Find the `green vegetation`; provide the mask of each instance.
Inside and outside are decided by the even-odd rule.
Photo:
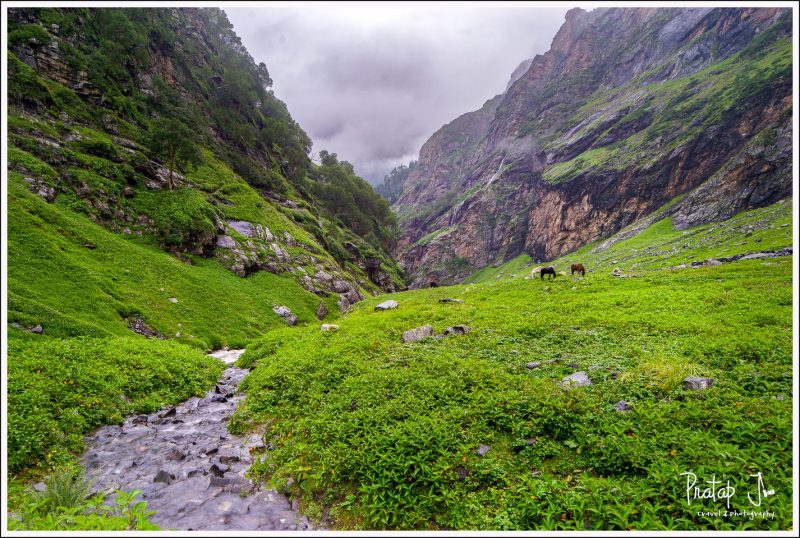
[[[99,425],[122,422],[124,416],[133,413],[152,412],[166,405],[176,403],[193,396],[201,395],[213,385],[223,368],[222,362],[176,342],[150,341],[140,337],[99,339],[81,338],[64,339],[46,338],[27,339],[9,338],[8,391],[8,469],[14,473],[32,469],[45,470],[68,463],[82,450],[84,434]]]
[[[387,201],[376,193],[366,181],[356,175],[351,164],[346,161],[339,161],[336,154],[322,150],[320,154],[321,165],[310,174],[314,181],[308,183],[308,188],[319,200],[329,218],[338,220],[346,227],[375,247],[390,250],[398,233],[396,221]]]
[[[169,172],[167,183],[170,191],[174,190],[175,183],[174,178],[174,172],[178,169],[184,170],[188,165],[195,165],[201,163],[202,155],[195,142],[195,133],[181,121],[169,118],[159,118],[151,123],[148,144],[150,151],[162,158],[167,164]]]
[[[287,488],[300,497],[306,513],[319,518],[325,509],[338,528],[500,529],[786,529],[791,527],[792,291],[790,258],[751,260],[695,270],[638,272],[633,279],[590,273],[584,280],[563,278],[548,282],[518,280],[406,292],[393,296],[401,306],[390,312],[372,312],[380,297],[366,301],[337,322],[341,328],[333,334],[314,328],[276,332],[251,346],[240,362],[258,367],[242,382],[247,398],[230,426],[235,432],[266,423],[265,437],[276,448],[251,471]],[[691,471],[702,477],[725,477],[740,493],[752,490],[751,474],[761,470],[778,495],[764,500],[763,508],[774,512],[776,519],[734,520],[695,515],[697,510],[714,509],[713,502],[686,504],[682,473]],[[428,323],[438,332],[457,323],[472,326],[470,334],[403,345],[401,332]],[[564,392],[556,381],[578,369],[586,371],[594,385]],[[715,385],[702,393],[682,389],[684,375],[712,376]],[[622,399],[634,407],[630,413],[618,413],[613,406]],[[439,304],[442,297],[463,298],[464,304]],[[732,507],[750,508],[746,497],[735,498]],[[480,444],[492,447],[484,457],[475,455]],[[528,361],[541,361],[540,368],[526,369]]]
[[[393,168],[384,178],[382,183],[375,187],[376,192],[385,198],[392,205],[401,195],[406,181],[411,172],[416,168],[417,160],[411,160],[407,166],[403,164]]]
[[[60,197],[52,205],[26,191],[23,183],[12,172],[9,183],[9,207],[8,254],[9,258],[8,287],[9,320],[30,327],[41,323],[44,337],[131,335],[127,319],[137,316],[160,333],[201,349],[215,349],[225,345],[241,346],[249,339],[286,323],[271,310],[276,305],[288,305],[302,322],[316,320],[315,314],[320,298],[304,290],[290,277],[261,272],[242,279],[212,260],[193,255],[188,264],[151,245],[113,233],[62,206],[69,201]],[[336,312],[335,295],[326,299],[330,312]],[[22,330],[9,328],[11,335],[28,335]],[[170,199],[179,200],[181,191],[175,191]],[[178,218],[179,213],[173,213],[169,218]]]
[[[58,531],[80,529],[107,530],[157,530],[158,528],[147,519],[155,512],[148,511],[146,501],[135,501],[141,492],[137,490],[129,492],[117,490],[113,504],[105,504],[106,497],[103,493],[90,497],[91,483],[80,468],[68,466],[57,470],[46,481],[46,488],[43,492],[25,491],[18,480],[12,479],[9,484],[10,494],[10,510],[13,514],[9,519],[9,530],[25,531],[30,530],[39,530]]]
[[[543,172],[543,179],[551,183],[561,183],[589,173],[600,173],[605,170],[620,170],[632,167],[645,174],[675,149],[695,139],[708,127],[722,124],[725,113],[745,110],[769,88],[791,81],[792,39],[781,32],[791,18],[784,16],[782,20],[737,54],[684,77],[664,80],[657,79],[664,66],[658,66],[623,85],[611,88],[602,88],[592,93],[580,108],[572,111],[572,118],[566,123],[572,126],[599,110],[603,111],[601,116],[571,136],[568,142],[551,140],[550,149],[556,148],[556,144],[566,144],[586,136],[592,136],[596,143],[571,159],[551,165]],[[539,130],[542,126],[537,124],[522,131]],[[605,139],[618,140],[606,146],[600,141]],[[620,118],[608,124],[615,114]],[[631,105],[631,95],[637,96]]]
[[[723,222],[714,222],[685,230],[678,230],[673,227],[671,218],[662,218],[629,238],[622,240],[635,225],[622,230],[615,236],[606,241],[597,241],[545,264],[556,266],[558,270],[568,271],[571,263],[583,263],[588,272],[609,272],[615,267],[625,270],[666,268],[708,259],[726,257],[758,251],[784,248],[792,245],[792,211],[791,200],[787,199],[767,207],[745,211]],[[504,279],[528,277],[532,268],[546,263],[534,263],[527,254],[523,254],[498,267],[484,267],[466,279],[464,283],[486,283]],[[599,248],[605,242],[612,243],[608,248]]]

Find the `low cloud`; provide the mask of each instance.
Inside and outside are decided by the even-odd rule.
[[[568,9],[519,5],[509,6],[447,5],[344,5],[314,4],[285,7],[268,6],[225,9],[229,19],[256,62],[265,62],[274,81],[274,93],[285,102],[293,116],[313,140],[313,153],[325,149],[352,163],[359,174],[376,184],[390,169],[417,156],[420,146],[440,127],[464,113],[478,108],[488,99],[503,91],[512,72],[521,61],[547,50]]]

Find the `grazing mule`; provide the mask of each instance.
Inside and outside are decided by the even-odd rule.
[[[572,264],[571,267],[571,275],[575,275],[575,272],[580,272],[581,276],[585,276],[585,268],[582,264],[578,263],[576,264]]]
[[[545,275],[552,275],[553,279],[557,276],[557,272],[553,266],[549,266],[551,267],[546,267],[541,270],[540,275],[541,279],[543,280]]]

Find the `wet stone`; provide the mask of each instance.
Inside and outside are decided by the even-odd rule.
[[[248,371],[229,366],[222,378],[203,398],[190,398],[185,402],[149,415],[130,416],[122,426],[105,426],[86,437],[86,451],[81,460],[90,478],[94,480],[93,493],[105,492],[110,495],[107,502],[113,502],[115,489],[142,489],[141,499],[147,501],[148,508],[157,511],[150,519],[162,529],[208,531],[273,531],[311,528],[307,520],[292,509],[288,499],[273,490],[261,490],[261,484],[251,482],[245,474],[252,461],[251,452],[264,451],[266,447],[260,433],[243,437],[228,434],[226,425],[242,396],[231,396]],[[212,354],[230,364],[240,356],[241,350],[224,350]],[[215,396],[227,400],[212,402]]]

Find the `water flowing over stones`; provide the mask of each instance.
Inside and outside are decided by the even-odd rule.
[[[244,476],[254,458],[262,457],[263,444],[260,435],[236,436],[227,433],[227,423],[243,395],[235,395],[236,388],[248,371],[232,366],[244,350],[222,350],[212,355],[231,365],[225,370],[217,384],[202,398],[194,397],[176,406],[148,415],[129,416],[122,426],[104,426],[86,438],[87,449],[82,458],[87,474],[95,480],[93,491],[142,490],[141,500],[147,501],[148,508],[157,512],[150,520],[163,529],[192,530],[306,530],[311,528],[307,520],[294,511],[286,497],[276,491],[264,489]]]

